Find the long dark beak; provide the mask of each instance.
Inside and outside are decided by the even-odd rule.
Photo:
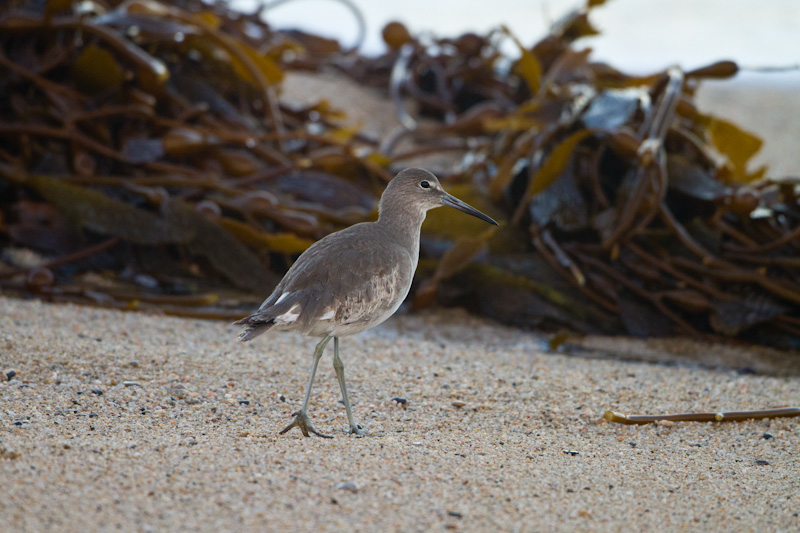
[[[445,192],[442,198],[443,205],[449,206],[468,214],[483,220],[496,226],[499,224],[496,221],[466,203],[451,195]]]

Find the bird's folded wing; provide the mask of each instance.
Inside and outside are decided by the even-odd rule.
[[[351,243],[337,248],[334,261],[321,250],[306,257],[302,269],[297,269],[291,280],[283,289],[285,293],[302,292],[306,297],[301,299],[301,306],[297,320],[298,330],[311,331],[319,320],[330,320],[339,324],[348,324],[366,321],[397,308],[406,295],[413,276],[414,263],[410,255],[403,247],[382,245],[380,250],[368,247],[365,243]]]

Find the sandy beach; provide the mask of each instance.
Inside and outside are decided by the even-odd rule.
[[[0,380],[0,510],[4,531],[379,531],[499,530],[504,531],[786,531],[800,528],[800,420],[792,419],[741,422],[621,426],[602,420],[606,408],[628,413],[751,409],[797,404],[800,379],[675,364],[650,364],[547,353],[545,337],[488,323],[456,310],[396,317],[377,328],[341,342],[355,415],[371,434],[363,439],[343,434],[346,422],[329,355],[322,360],[309,415],[319,430],[336,435],[334,439],[304,438],[298,432],[277,436],[301,402],[314,341],[291,333],[271,334],[247,344],[235,343],[236,328],[225,324],[0,298],[0,363],[6,378]]]

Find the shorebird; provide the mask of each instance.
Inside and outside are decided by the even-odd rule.
[[[293,414],[295,420],[279,433],[284,434],[297,426],[307,438],[311,433],[320,437],[331,438],[313,428],[307,413],[315,373],[324,349],[332,338],[334,342],[333,364],[345,406],[350,434],[365,435],[363,428],[354,421],[344,374],[344,366],[339,356],[339,337],[356,334],[382,323],[396,311],[408,294],[419,259],[420,230],[428,210],[443,206],[452,207],[496,225],[493,219],[444,191],[437,178],[425,169],[411,168],[400,172],[390,181],[379,202],[379,217],[377,221],[360,223],[328,235],[315,243],[302,254],[255,313],[234,323],[243,327],[239,340],[248,341],[269,330],[294,330],[309,336],[322,338],[314,350],[311,372],[302,408]]]

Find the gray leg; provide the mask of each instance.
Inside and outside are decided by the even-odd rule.
[[[287,427],[281,430],[279,434],[284,434],[294,427],[299,427],[305,437],[309,437],[309,432],[321,437],[328,438],[332,438],[331,436],[325,435],[318,432],[311,424],[307,414],[308,405],[310,398],[312,386],[319,361],[323,353],[325,347],[332,337],[329,335],[324,338],[316,345],[313,357],[313,362],[309,382],[306,389],[305,399],[300,411],[293,413],[295,417],[294,421]]]
[[[346,383],[344,373],[344,366],[339,356],[338,341],[338,337],[334,337],[334,358],[333,363],[342,394],[348,420],[350,428],[349,433],[360,435],[366,435],[361,426],[355,423],[352,415],[352,411],[346,386]]]

